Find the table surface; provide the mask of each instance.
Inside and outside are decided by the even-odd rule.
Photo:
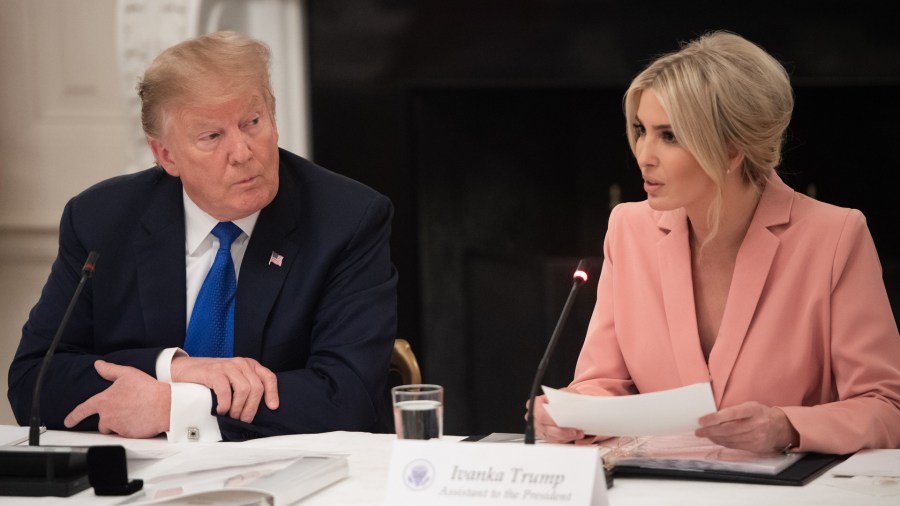
[[[900,505],[900,495],[876,495],[872,486],[865,491],[852,490],[845,485],[847,479],[835,478],[826,474],[805,486],[800,487],[726,483],[718,482],[617,477],[613,487],[607,492],[610,506],[671,505],[700,506],[721,504],[756,506],[773,504],[808,505]],[[301,448],[305,451],[343,454],[348,456],[349,476],[301,501],[302,506],[383,505],[392,444],[395,439],[394,435],[347,432],[326,433],[267,438],[240,443],[258,448]],[[113,436],[53,431],[49,431],[42,436],[41,445],[60,445],[120,444],[130,449],[159,449],[171,444],[162,438],[151,440],[129,440]],[[124,498],[101,498],[94,495],[91,488],[70,498],[33,498],[3,497],[0,501],[3,505],[24,504],[119,504]],[[154,461],[144,460],[128,460],[130,478],[142,478],[142,471]],[[445,440],[456,441],[461,437],[447,436]],[[477,444],[509,444],[505,443],[472,443]]]

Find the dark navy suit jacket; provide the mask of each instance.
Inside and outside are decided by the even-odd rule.
[[[252,424],[219,416],[219,425],[226,440],[240,440],[263,436],[343,430],[354,431],[380,431],[390,427],[386,379],[396,326],[396,273],[390,261],[389,241],[392,206],[388,199],[365,186],[319,167],[302,158],[281,149],[278,194],[260,213],[242,262],[235,303],[235,356],[252,357],[277,374],[281,407],[272,412],[262,403]],[[9,372],[9,398],[18,423],[28,424],[33,387],[41,362],[77,284],[86,255],[92,250],[100,253],[95,274],[86,285],[45,378],[41,403],[42,422],[50,429],[63,429],[63,418],[77,405],[110,385],[96,373],[93,364],[97,359],[135,367],[155,377],[155,359],[164,348],[183,346],[186,328],[185,228],[181,182],[158,167],[101,182],[69,201],[61,219],[59,252],[39,301],[31,312]],[[76,428],[96,431],[98,417],[93,415]],[[284,257],[281,266],[269,262],[273,252]]]

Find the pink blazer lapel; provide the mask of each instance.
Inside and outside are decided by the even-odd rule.
[[[694,299],[687,219],[684,209],[663,213],[658,222],[660,228],[670,232],[657,243],[657,249],[663,298],[670,339],[681,382],[685,385],[709,381],[709,374],[700,344]]]
[[[769,228],[789,223],[794,192],[774,174],[769,180],[739,251],[722,321],[716,341],[709,358],[709,367],[716,404],[721,403],[729,379],[765,287],[772,264],[781,241]]]

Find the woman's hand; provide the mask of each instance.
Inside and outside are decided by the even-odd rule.
[[[799,445],[799,435],[783,411],[777,408],[750,401],[718,411],[700,418],[699,422],[702,427],[694,432],[696,436],[710,439],[714,443],[727,447],[759,453],[768,453],[779,452],[789,447]]]
[[[536,437],[551,443],[566,443],[585,439],[585,434],[581,430],[570,428],[564,428],[558,427],[545,408],[547,401],[546,396],[542,395],[535,399],[534,425]],[[526,403],[526,409],[528,409],[528,403]],[[528,415],[526,414],[526,420]]]

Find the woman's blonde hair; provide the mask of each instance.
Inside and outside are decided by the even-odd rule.
[[[166,109],[171,106],[188,106],[225,102],[249,93],[260,93],[274,118],[275,98],[272,92],[269,72],[270,52],[266,44],[235,32],[222,31],[187,40],[165,50],[150,64],[136,88],[142,104],[141,122],[146,136],[160,137],[165,120]],[[215,85],[216,94],[210,93],[211,85]]]
[[[778,61],[758,46],[733,33],[717,31],[702,36],[682,46],[680,50],[659,57],[633,80],[624,97],[627,137],[634,153],[637,138],[634,127],[641,95],[644,90],[652,90],[667,113],[675,136],[681,146],[687,149],[717,186],[719,190],[708,217],[712,237],[718,229],[726,173],[730,158],[736,154],[744,155],[739,170],[744,182],[761,191],[766,181],[780,162],[784,135],[792,114],[794,98],[787,72]]]

